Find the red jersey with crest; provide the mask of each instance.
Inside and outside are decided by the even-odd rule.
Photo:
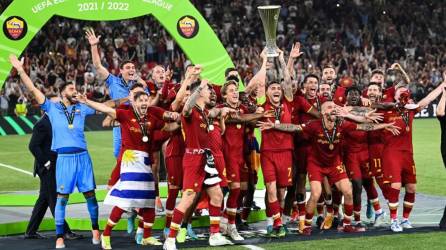
[[[186,117],[187,116],[182,116],[181,121],[182,131],[184,138],[186,150],[195,150],[202,149],[206,148],[207,142],[209,139],[207,128],[208,126],[205,119],[203,115],[207,116],[209,112],[207,109],[201,110],[197,107],[193,107],[191,111],[190,115]]]
[[[293,133],[279,131],[272,129],[261,131],[262,138],[261,145],[261,151],[276,151],[293,150]],[[291,117],[293,109],[293,102],[288,101],[284,98],[279,106],[280,107],[274,107],[267,98],[267,102],[263,105],[264,111],[273,110],[278,113],[280,112],[280,118],[279,116],[280,123],[291,123]],[[275,122],[275,117],[269,118],[263,118],[263,121]]]
[[[134,114],[133,109],[116,109],[116,120],[120,123],[121,129],[122,139],[122,143],[121,141],[123,151],[127,149],[139,150],[141,151],[150,152],[151,147],[150,147],[153,137],[155,130],[159,130],[163,128],[165,124],[162,118],[165,111],[163,109],[156,107],[149,107],[147,111],[147,119],[142,119],[144,122],[144,126],[146,127],[147,135],[149,138],[148,142],[142,142],[143,135],[139,124]]]
[[[341,143],[347,131],[356,130],[358,124],[348,121],[344,120],[340,121],[336,127],[336,134],[335,138],[333,142],[333,149],[330,149],[330,144],[324,133],[324,131],[321,118],[317,120],[314,120],[307,123],[302,126],[303,132],[309,136],[311,143],[311,149],[309,152],[308,160],[312,162],[321,167],[336,167],[342,162],[341,157],[341,153],[342,147]],[[328,135],[332,136],[333,132],[333,128],[332,130],[328,130]]]
[[[225,154],[231,154],[235,156],[239,157],[243,159],[243,153],[245,142],[245,132],[246,126],[244,122],[238,123],[225,123],[225,131],[223,135],[223,151]],[[236,109],[240,115],[248,113],[248,110],[244,105],[240,104]],[[217,107],[219,108],[228,107],[231,107],[227,105],[222,104]]]
[[[400,127],[400,135],[393,135],[390,131],[384,130],[382,131],[384,145],[386,149],[395,150],[406,151],[413,152],[412,137],[412,125],[414,117],[418,110],[405,110],[401,112],[396,110],[389,110],[384,113],[384,123],[390,123],[395,122],[395,126]],[[407,118],[406,123],[403,118],[403,114]]]

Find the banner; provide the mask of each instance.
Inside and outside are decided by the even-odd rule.
[[[234,66],[224,47],[210,26],[194,6],[187,0],[25,0],[12,2],[0,17],[3,29],[0,33],[0,88],[12,69],[8,59],[9,54],[20,55],[32,39],[52,16],[56,15],[74,19],[96,21],[111,21],[134,18],[145,15],[153,15],[173,38],[192,62],[203,66],[202,77],[206,78],[215,83],[224,83],[224,69]]]

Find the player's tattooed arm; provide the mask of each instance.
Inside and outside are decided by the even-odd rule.
[[[282,50],[278,49],[277,50],[278,54],[279,52],[278,60],[279,58],[280,69],[282,72],[284,80],[283,83],[283,89],[285,98],[289,101],[291,101],[293,100],[293,96],[292,85],[291,76],[289,70],[287,66],[284,58],[284,54]]]
[[[208,84],[208,81],[206,80],[202,80],[200,86],[198,87],[193,91],[188,99],[185,104],[182,113],[182,115],[186,117],[189,117],[193,108],[196,104],[196,102],[200,95],[200,93],[204,87]]]
[[[400,134],[400,127],[393,125],[396,123],[387,123],[377,124],[367,123],[363,123],[361,124],[357,124],[357,130],[370,131],[385,129],[389,131],[393,134],[396,135]]]
[[[226,123],[236,123],[245,122],[247,123],[255,121],[262,118],[270,118],[274,117],[274,110],[271,110],[263,111],[263,108],[260,107],[256,113],[246,114],[240,114],[240,112],[232,113],[225,122]]]
[[[234,109],[226,107],[222,107],[224,108],[214,108],[209,111],[208,117],[211,118],[222,117],[225,119],[229,116],[234,114],[238,112]]]
[[[276,124],[272,122],[269,121],[265,122],[259,122],[261,121],[257,122],[257,126],[259,127],[261,131],[272,129],[278,130],[280,131],[293,133],[294,132],[301,132],[303,131],[302,126],[304,125],[299,125],[286,123]]]

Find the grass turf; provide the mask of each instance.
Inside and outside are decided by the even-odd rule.
[[[418,187],[418,191],[428,194],[442,195],[446,195],[446,189],[440,188],[446,181],[446,173],[442,161],[439,147],[440,143],[440,133],[439,124],[436,119],[419,119],[414,122],[414,141],[415,162],[417,167]],[[112,135],[111,131],[103,131],[99,132],[87,132],[86,137],[90,154],[92,158],[95,174],[96,181],[98,185],[106,184],[108,178],[112,168],[114,167],[115,160],[112,154]],[[6,164],[32,172],[33,170],[33,158],[28,149],[28,143],[30,139],[30,135],[23,136],[10,136],[0,137],[0,163]],[[0,166],[0,192],[8,191],[31,190],[38,189],[39,183],[38,178],[32,178],[32,176],[21,173],[17,171],[8,169]]]
[[[404,250],[413,249],[444,249],[444,243],[446,239],[446,233],[442,232],[434,232],[432,233],[427,233],[397,234],[381,236],[364,237],[360,237],[337,239],[313,240],[307,241],[299,241],[267,244],[255,245],[266,250],[305,249],[381,249],[406,249]],[[218,250],[232,249],[230,250],[246,249],[246,247],[238,246],[233,246],[229,247],[219,247]],[[200,250],[208,250],[216,248],[200,248]]]

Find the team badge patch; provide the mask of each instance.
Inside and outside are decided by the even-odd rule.
[[[27,24],[24,19],[18,16],[11,16],[4,21],[3,26],[3,31],[6,37],[7,37],[12,40],[19,40],[23,38],[26,35],[27,31]]]
[[[199,23],[193,16],[187,15],[180,18],[177,23],[177,30],[180,35],[185,38],[188,39],[195,37],[199,30]]]

